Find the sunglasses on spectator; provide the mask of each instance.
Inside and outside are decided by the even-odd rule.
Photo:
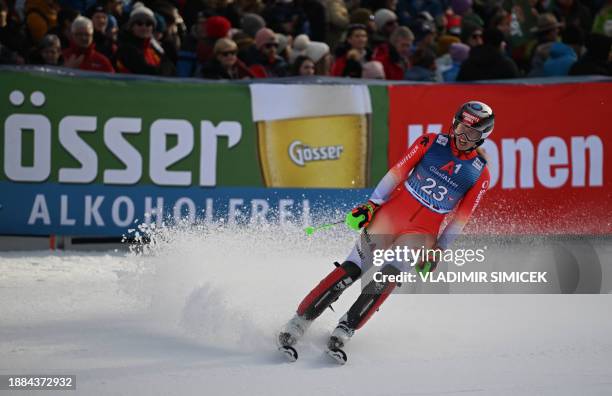
[[[149,27],[149,26],[153,26],[153,22],[152,22],[148,20],[138,20],[133,23],[138,26],[144,26],[142,25]]]
[[[395,25],[399,22],[396,20],[391,20],[387,22],[386,21],[385,26],[387,26]]]
[[[227,51],[221,51],[218,53],[222,56],[235,56],[237,53],[238,52],[234,50],[231,50]]]
[[[268,49],[273,48],[278,48],[278,43],[267,43],[263,46]]]

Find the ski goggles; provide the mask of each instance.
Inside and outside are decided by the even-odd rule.
[[[470,127],[462,123],[458,123],[454,130],[455,135],[464,135],[466,139],[470,142],[479,142],[482,138],[482,132],[476,129]]]

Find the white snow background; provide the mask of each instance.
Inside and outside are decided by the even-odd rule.
[[[399,294],[391,296],[365,327],[357,332],[347,349],[350,361],[344,366],[335,365],[322,353],[326,338],[359,293],[359,286],[352,287],[339,300],[316,321],[300,345],[300,361],[288,364],[275,350],[274,335],[293,314],[302,297],[348,253],[355,235],[345,232],[325,231],[308,238],[298,229],[223,227],[205,230],[180,228],[162,230],[143,254],[120,252],[0,252],[0,374],[76,374],[77,390],[67,394],[92,395],[573,395],[612,395],[612,295],[443,295]],[[518,252],[496,256],[509,264],[553,257],[547,253]],[[598,254],[610,264],[612,246],[598,246]],[[19,395],[45,393],[38,391],[19,391]]]

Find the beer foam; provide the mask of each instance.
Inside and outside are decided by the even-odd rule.
[[[367,85],[323,85],[319,86],[272,84],[250,84],[253,121],[269,121],[310,117],[338,115],[357,115],[370,114],[372,109],[369,91]]]

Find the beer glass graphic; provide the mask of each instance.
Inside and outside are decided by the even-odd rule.
[[[364,188],[368,183],[370,155],[369,149],[371,104],[368,86],[251,84],[251,93],[253,118],[256,123],[258,136],[258,152],[265,186],[270,187]]]

